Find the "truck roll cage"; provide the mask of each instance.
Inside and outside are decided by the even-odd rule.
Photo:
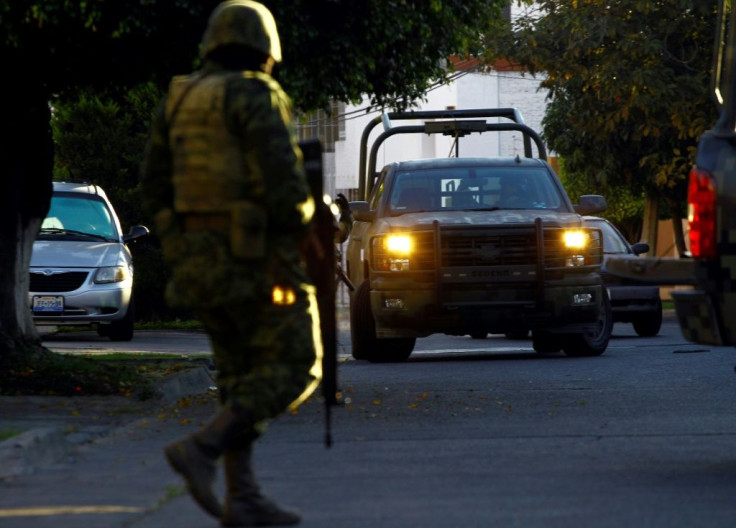
[[[376,161],[378,150],[385,140],[394,135],[416,133],[449,135],[457,139],[471,133],[481,133],[489,131],[518,131],[522,133],[524,145],[524,157],[533,158],[531,142],[534,141],[540,159],[546,160],[546,150],[539,134],[526,125],[519,110],[515,108],[497,108],[491,109],[447,110],[435,111],[395,112],[384,113],[372,119],[364,129],[360,142],[359,177],[359,198],[365,201],[372,190],[376,177]],[[434,119],[421,125],[392,126],[392,121]],[[370,133],[379,124],[383,124],[385,129],[373,142],[369,154],[368,147]],[[506,118],[512,123],[490,123],[476,118]]]

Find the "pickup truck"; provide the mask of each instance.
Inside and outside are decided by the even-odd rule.
[[[607,271],[622,277],[656,282],[665,285],[692,285],[693,289],[676,291],[672,293],[679,325],[685,338],[696,343],[715,345],[736,345],[736,203],[736,44],[733,33],[736,26],[736,12],[725,8],[725,2],[720,1],[718,12],[718,30],[715,41],[712,89],[720,114],[717,123],[700,138],[694,165],[689,175],[688,190],[688,211],[690,250],[691,254],[682,258],[651,257],[647,258],[611,258],[606,265]]]
[[[365,129],[361,143],[359,200],[349,204],[355,219],[346,250],[347,275],[356,288],[349,296],[353,358],[377,362],[404,361],[410,357],[417,339],[437,333],[485,338],[489,333],[532,335],[534,350],[542,355],[563,352],[568,356],[598,356],[606,350],[612,327],[611,305],[599,271],[603,257],[601,230],[587,227],[581,216],[605,210],[605,198],[595,195],[581,196],[579,204],[573,205],[546,157],[544,146],[537,133],[525,125],[517,108],[390,113],[375,118]],[[399,133],[443,134],[455,137],[455,142],[468,133],[519,131],[524,137],[524,157],[457,157],[405,160],[387,164],[380,172],[375,171],[376,155],[382,142]],[[385,129],[367,150],[371,129],[382,123]],[[424,121],[418,125],[393,126],[399,120]],[[532,156],[532,142],[536,145],[538,156]]]

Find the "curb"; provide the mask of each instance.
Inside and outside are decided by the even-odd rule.
[[[0,480],[33,473],[36,469],[56,463],[69,456],[78,446],[90,443],[102,437],[108,436],[114,431],[114,427],[91,426],[69,433],[61,427],[51,427],[31,429],[0,443]],[[216,383],[213,374],[206,366],[183,371],[169,377],[157,386],[155,403],[169,405],[184,397],[200,394],[212,390]]]
[[[159,384],[156,391],[158,403],[169,404],[173,403],[181,398],[210,391],[216,389],[216,382],[214,372],[207,367],[201,367],[188,369],[171,376]]]

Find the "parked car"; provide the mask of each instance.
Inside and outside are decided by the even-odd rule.
[[[606,219],[597,217],[587,216],[583,218],[589,227],[597,228],[602,230],[604,250],[604,262],[601,273],[604,283],[608,290],[611,304],[614,322],[630,322],[638,335],[643,336],[654,336],[659,332],[662,322],[662,306],[659,286],[655,284],[649,284],[616,276],[606,272],[606,262],[609,257],[627,255],[640,255],[649,251],[649,244],[640,242],[631,245],[620,231]]]
[[[134,329],[133,268],[132,256],[126,244],[150,233],[145,226],[133,226],[128,235],[122,235],[120,222],[104,191],[99,186],[88,184],[54,182],[50,208],[34,243],[30,266],[29,303],[36,325],[96,325],[99,334],[116,341],[132,340]]]

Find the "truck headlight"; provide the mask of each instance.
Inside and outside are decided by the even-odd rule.
[[[585,266],[586,262],[584,251],[587,247],[589,242],[588,232],[581,230],[565,230],[563,234],[563,242],[566,249],[572,252],[565,257],[565,267],[580,267]]]
[[[587,246],[588,242],[588,235],[585,231],[579,230],[566,230],[563,235],[563,240],[566,247],[572,249],[583,249]]]
[[[386,247],[389,252],[399,255],[409,255],[412,248],[411,237],[404,235],[390,235],[386,237]]]
[[[410,259],[413,248],[412,238],[408,235],[395,234],[373,238],[373,245],[374,267],[380,271],[393,271],[398,272],[405,271],[409,271],[411,266]]]

